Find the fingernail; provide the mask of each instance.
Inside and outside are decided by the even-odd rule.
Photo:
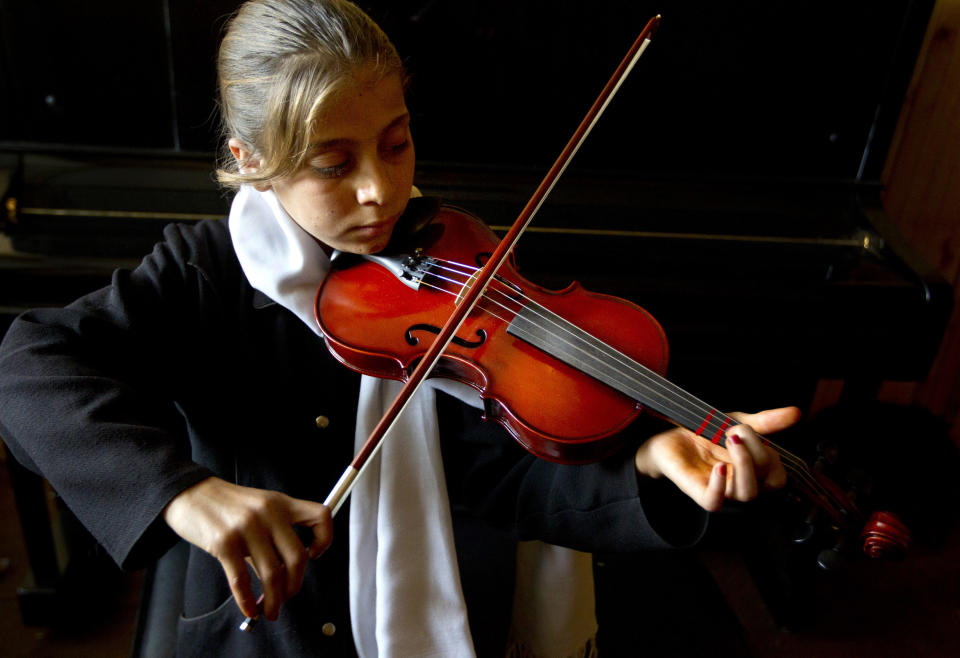
[[[725,463],[721,463],[718,468],[718,472],[721,477],[725,477],[726,476],[727,466]]]
[[[734,444],[738,445],[742,444],[742,441],[738,435],[734,434],[729,436],[729,440]]]

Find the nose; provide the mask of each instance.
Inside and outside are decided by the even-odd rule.
[[[357,201],[361,205],[383,205],[389,197],[392,184],[390,177],[383,164],[376,158],[368,158],[358,172],[358,182],[356,190]]]

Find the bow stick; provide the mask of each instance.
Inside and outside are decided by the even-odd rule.
[[[453,337],[486,290],[489,283],[504,262],[574,156],[581,146],[632,69],[651,41],[661,19],[659,14],[650,19],[635,41],[522,211],[484,266],[477,274],[444,326],[407,380],[390,407],[360,449],[324,501],[333,517],[354,487],[355,482],[382,444],[384,438],[435,365]],[[255,619],[248,617],[238,627],[243,631],[250,631]],[[263,599],[262,594],[257,602],[259,608]]]
[[[353,488],[354,483],[381,445],[385,436],[438,361],[449,343],[485,291],[490,281],[496,274],[576,153],[652,39],[661,19],[659,14],[649,20],[591,107],[573,135],[520,214],[484,266],[475,277],[451,315],[404,385],[392,404],[353,459],[324,502],[334,516]]]

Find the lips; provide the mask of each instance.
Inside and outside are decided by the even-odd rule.
[[[383,220],[357,226],[353,230],[357,232],[375,234],[391,230],[398,220],[399,218],[399,214]]]
[[[386,221],[363,225],[356,227],[356,230],[367,232],[379,232],[383,230],[391,228],[393,225],[393,221]]]

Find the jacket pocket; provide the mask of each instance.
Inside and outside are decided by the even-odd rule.
[[[177,626],[177,656],[187,657],[196,656],[249,656],[261,655],[258,639],[255,633],[239,631],[239,626],[244,618],[231,595],[215,609],[202,615],[191,617],[180,616]]]

